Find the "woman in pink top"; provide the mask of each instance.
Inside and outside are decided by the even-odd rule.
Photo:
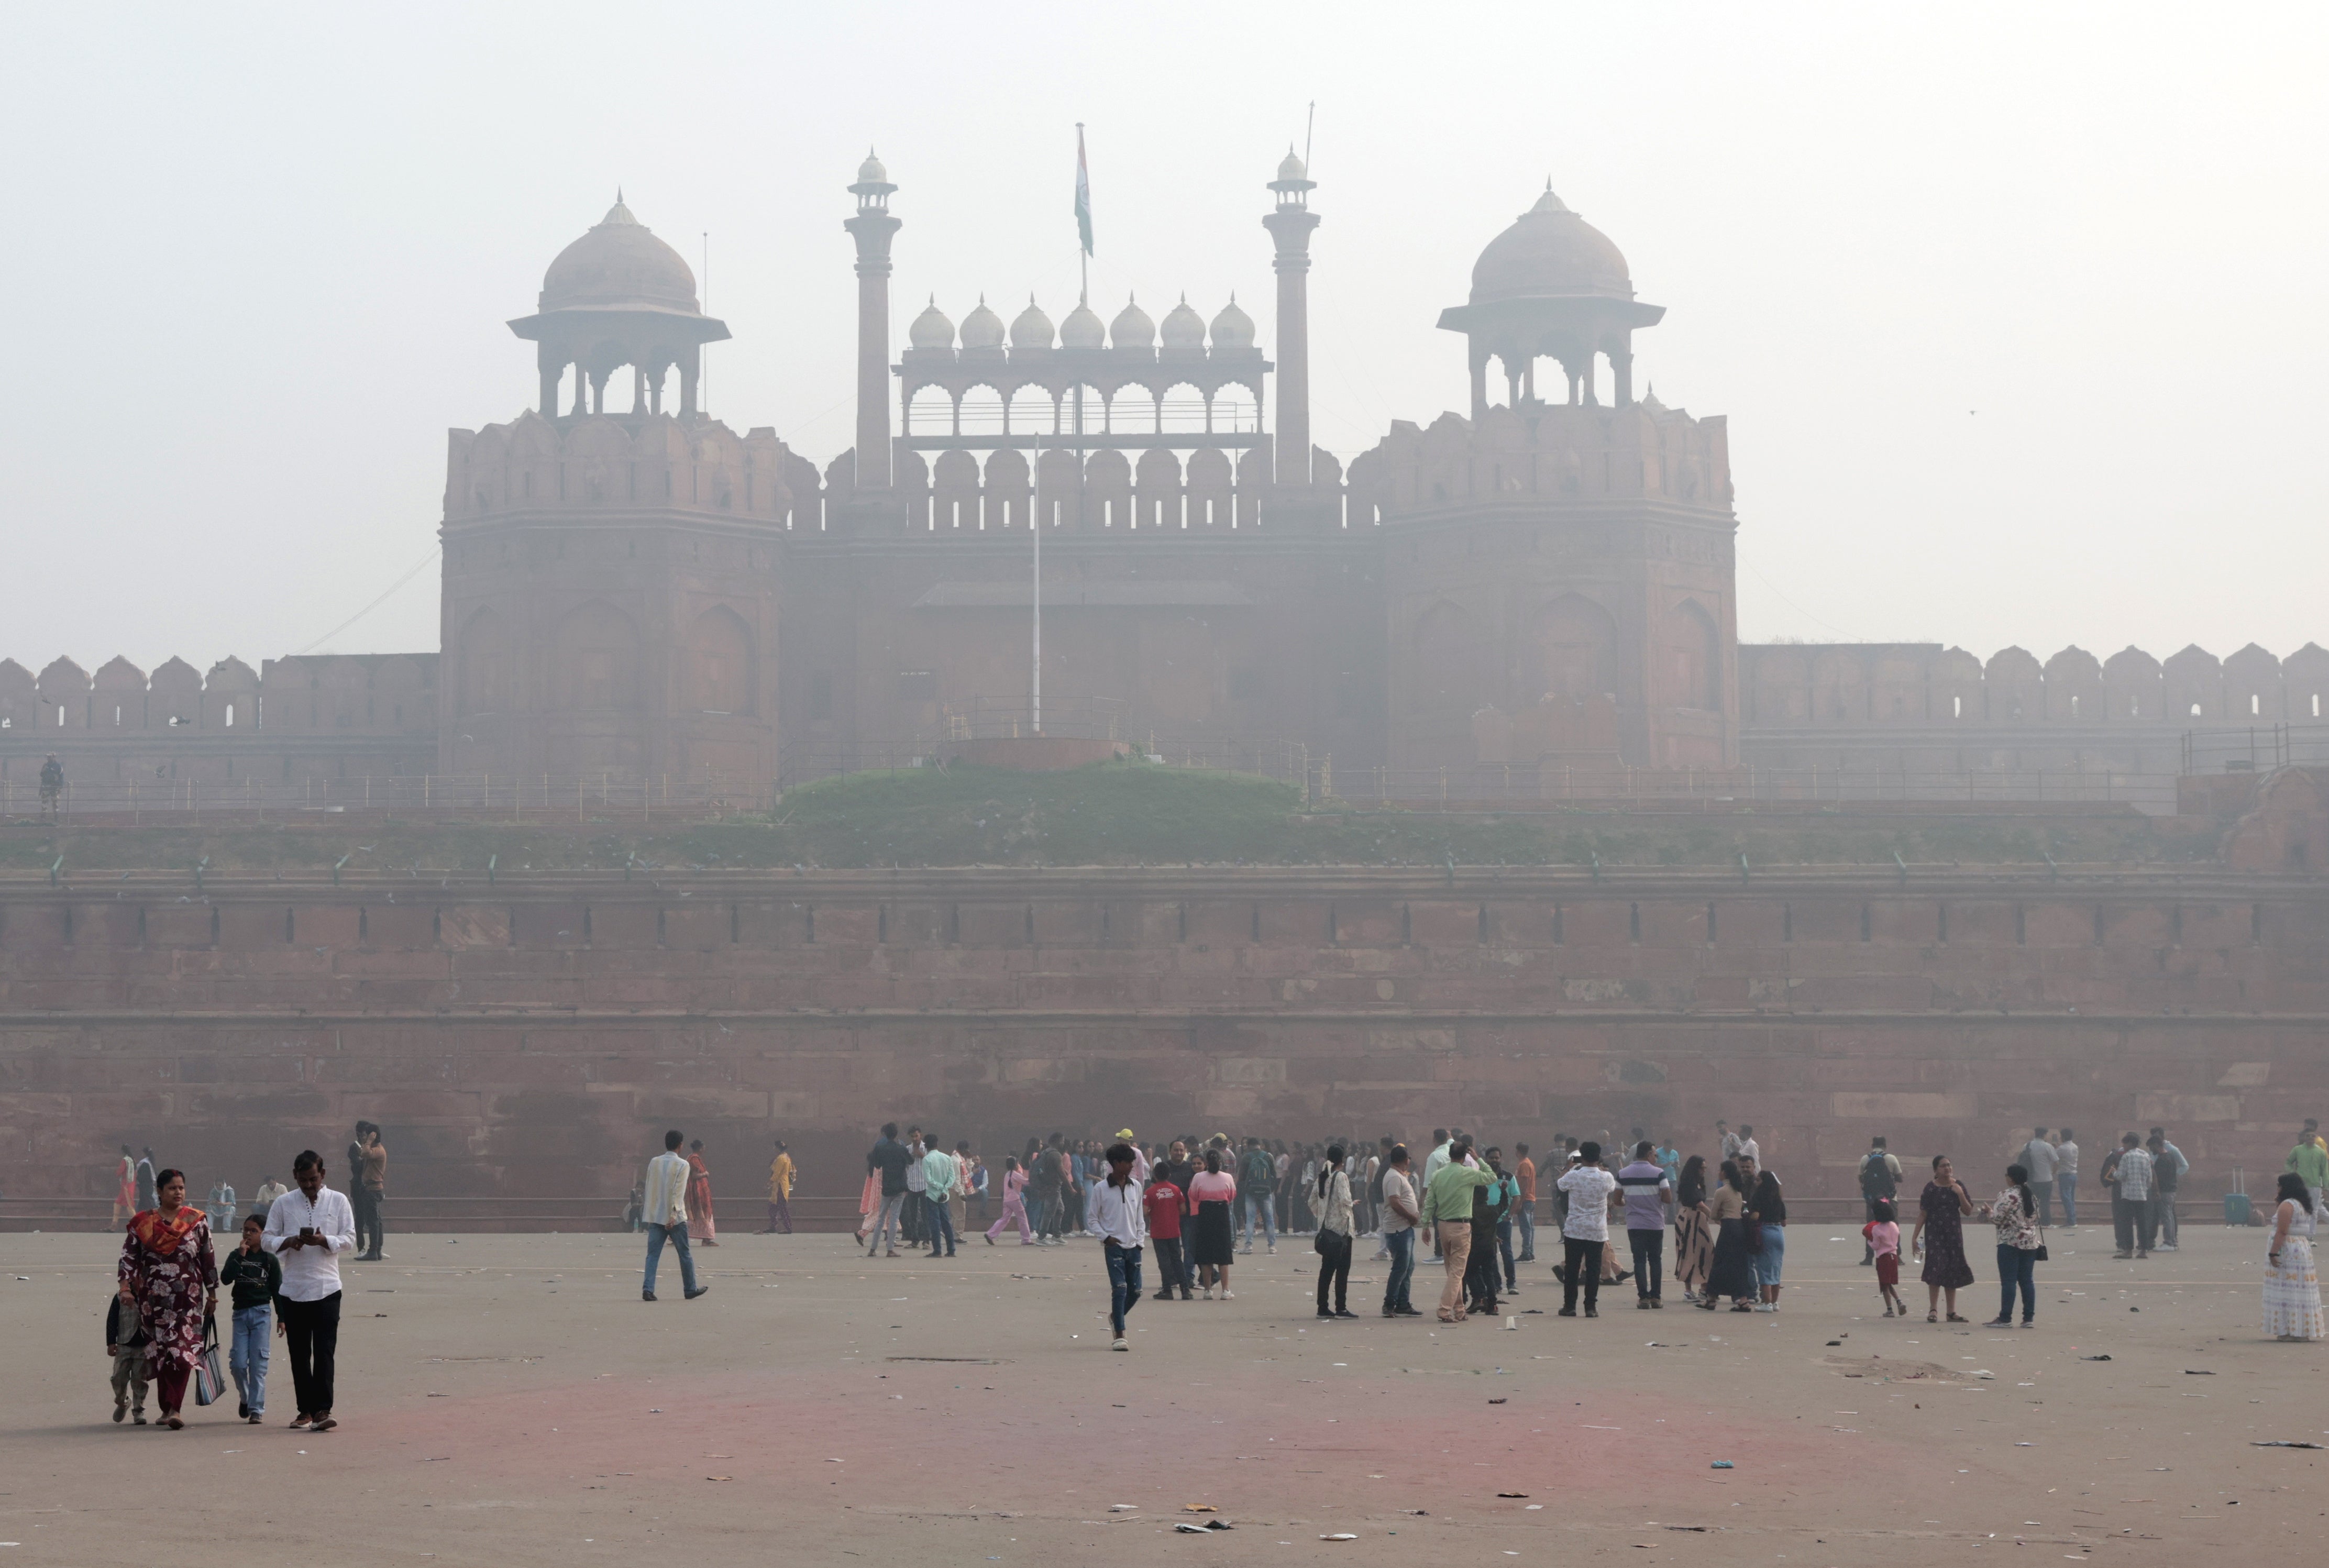
[[[1221,1150],[1208,1148],[1204,1156],[1204,1170],[1191,1178],[1188,1194],[1195,1214],[1191,1231],[1190,1261],[1195,1265],[1205,1299],[1212,1299],[1215,1282],[1219,1284],[1221,1300],[1233,1299],[1229,1285],[1229,1272],[1234,1252],[1232,1212],[1238,1190],[1235,1178],[1222,1169]]]
[[[985,1235],[988,1244],[993,1245],[998,1233],[1015,1223],[1022,1236],[1021,1245],[1035,1245],[1023,1204],[1023,1192],[1027,1183],[1027,1176],[1016,1157],[1006,1157],[1003,1185],[1003,1208],[1001,1215]]]

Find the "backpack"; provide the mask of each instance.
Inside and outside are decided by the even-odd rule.
[[[1275,1162],[1267,1152],[1259,1148],[1248,1149],[1240,1159],[1239,1175],[1241,1186],[1256,1193],[1265,1189],[1277,1178]]]
[[[1888,1198],[1895,1195],[1897,1187],[1891,1175],[1887,1158],[1882,1151],[1872,1151],[1862,1161],[1859,1173],[1859,1184],[1864,1196],[1872,1198]]]

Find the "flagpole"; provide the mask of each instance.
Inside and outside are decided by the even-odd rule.
[[[1039,431],[1033,436],[1034,476],[1031,488],[1032,503],[1029,521],[1033,534],[1032,562],[1032,633],[1031,704],[1033,734],[1040,736],[1042,730],[1041,691],[1042,627],[1041,615],[1041,542],[1042,524],[1041,486],[1042,438]]]

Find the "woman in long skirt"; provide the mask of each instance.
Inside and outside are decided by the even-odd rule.
[[[1938,1322],[1943,1293],[1947,1298],[1947,1321],[1957,1323],[1968,1321],[1957,1312],[1957,1291],[1975,1280],[1964,1250],[1962,1219],[1976,1213],[1976,1207],[1962,1183],[1954,1176],[1952,1163],[1946,1155],[1933,1159],[1933,1178],[1920,1194],[1919,1217],[1912,1233],[1912,1252],[1920,1241],[1924,1257],[1921,1277],[1928,1290],[1928,1322]]]
[[[1674,1275],[1687,1300],[1697,1300],[1712,1265],[1713,1233],[1707,1201],[1704,1157],[1693,1155],[1682,1167],[1675,1190],[1674,1228],[1675,1233]]]
[[[148,1340],[162,1424],[172,1431],[184,1427],[181,1413],[190,1374],[203,1352],[206,1323],[215,1308],[218,1272],[207,1219],[198,1207],[184,1203],[185,1183],[182,1171],[165,1168],[156,1178],[156,1208],[138,1213],[130,1220],[118,1271],[119,1299],[125,1309],[134,1309]]]
[[[2277,1210],[2263,1289],[2264,1332],[2280,1341],[2316,1341],[2329,1336],[2324,1321],[2312,1241],[2319,1219],[2301,1175],[2290,1171],[2279,1176]]]
[[[1229,1286],[1229,1274],[1234,1253],[1232,1211],[1237,1196],[1236,1179],[1221,1168],[1221,1152],[1216,1148],[1206,1149],[1203,1170],[1191,1179],[1189,1195],[1196,1209],[1191,1228],[1190,1261],[1195,1266],[1205,1299],[1212,1299],[1214,1284],[1219,1284],[1221,1300],[1233,1299]]]
[[[688,1158],[691,1173],[686,1191],[688,1227],[692,1240],[705,1246],[717,1245],[710,1172],[702,1154],[702,1139],[692,1140]]]
[[[863,1242],[871,1233],[880,1212],[882,1200],[879,1173],[869,1173],[861,1193],[861,1217],[856,1232],[857,1242]]]
[[[1711,1268],[1698,1304],[1703,1309],[1714,1310],[1721,1296],[1732,1297],[1734,1311],[1751,1312],[1750,1299],[1759,1293],[1752,1269],[1745,1214],[1747,1184],[1736,1161],[1724,1160],[1721,1167],[1721,1182],[1708,1206],[1716,1234]]]

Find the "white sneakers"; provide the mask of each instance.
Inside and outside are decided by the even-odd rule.
[[[1233,1294],[1225,1284],[1221,1289],[1220,1300],[1228,1300],[1234,1299]]]
[[[1202,1299],[1208,1301],[1213,1300],[1213,1287],[1209,1285],[1202,1288]]]
[[[1111,1347],[1114,1352],[1128,1352],[1129,1348],[1128,1341],[1124,1336],[1119,1335],[1115,1337]]]

